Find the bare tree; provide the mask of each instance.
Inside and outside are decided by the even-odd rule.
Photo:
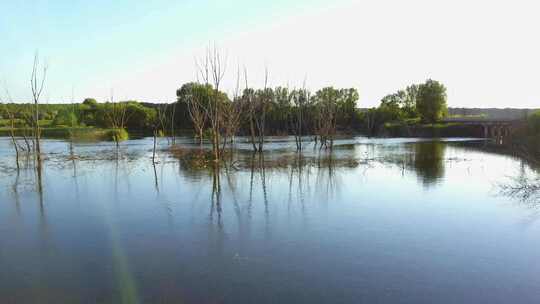
[[[203,61],[197,63],[199,72],[200,75],[207,85],[211,82],[214,91],[210,98],[209,104],[205,106],[205,111],[209,121],[210,121],[212,132],[212,143],[214,158],[215,162],[220,159],[220,141],[221,123],[222,95],[219,90],[226,71],[226,57],[222,55],[215,45],[213,49],[207,48],[207,51]]]
[[[263,151],[265,133],[266,125],[266,116],[268,109],[272,96],[272,90],[268,86],[268,70],[269,69],[265,68],[265,74],[264,87],[262,91],[258,91],[258,94],[255,95],[256,107],[257,110],[254,117],[255,124],[257,128],[258,136],[258,151],[261,152]]]
[[[323,102],[316,107],[318,114],[319,126],[320,124],[319,132],[319,136],[321,141],[320,145],[326,149],[333,149],[333,145],[336,132],[336,112],[335,105],[330,102]]]
[[[324,88],[316,93],[316,99],[315,112],[316,120],[316,134],[319,134],[321,149],[323,146],[327,149],[333,149],[334,140],[337,129],[337,100],[341,93],[338,91],[330,87],[331,88]]]
[[[188,113],[191,119],[201,146],[202,148],[204,129],[206,125],[207,119],[207,114],[205,108],[204,100],[205,96],[200,92],[199,88],[191,88],[191,91],[186,99]]]
[[[237,133],[240,127],[242,120],[242,116],[244,108],[243,100],[239,94],[239,81],[240,83],[239,72],[237,78],[237,83],[235,91],[233,94],[233,100],[224,104],[222,114],[223,116],[224,134],[222,150],[224,150],[229,139],[232,146],[234,139],[234,137]]]
[[[313,129],[316,139],[318,136],[319,140],[320,148],[326,145],[327,139],[326,135],[327,133],[327,123],[324,111],[324,107],[321,103],[317,102],[313,107],[313,122],[314,120]],[[315,145],[317,145],[317,139]]]
[[[25,143],[26,148],[28,155],[31,151],[35,151],[35,146],[34,141],[32,137],[29,139],[29,137],[27,133],[27,128],[25,127],[26,128],[22,128],[22,136]],[[25,126],[29,126],[29,128],[33,131],[30,133],[33,133],[34,125],[34,119],[32,111],[28,112],[24,111],[21,114],[23,121]]]
[[[244,105],[247,105],[248,113],[249,127],[250,135],[250,139],[254,152],[258,151],[255,138],[256,137],[255,130],[255,124],[254,120],[256,110],[255,95],[254,90],[249,87],[248,82],[247,70],[248,69],[244,68],[244,73],[245,87],[244,92],[242,97]]]
[[[46,64],[42,66],[42,71],[40,76],[39,73],[39,57],[37,52],[35,52],[33,67],[30,81],[31,87],[34,106],[34,119],[33,123],[34,129],[34,142],[36,155],[39,167],[41,163],[40,129],[39,124],[39,106],[40,98],[42,94],[44,87],[47,71],[48,68]]]
[[[78,122],[74,121],[73,122],[73,117],[75,117],[76,113],[76,106],[74,100],[74,89],[72,86],[71,95],[70,105],[69,120],[69,130],[68,128],[69,134],[69,141],[70,139],[69,148],[70,156],[73,160],[74,158],[74,149],[73,144],[74,134],[74,130],[75,124]]]
[[[290,115],[290,123],[292,132],[295,138],[295,142],[297,151],[303,150],[302,137],[305,131],[305,123],[306,109],[310,102],[311,94],[305,87],[304,84],[304,88],[300,90],[295,90],[290,94],[290,98],[293,103],[293,108]]]
[[[110,124],[113,129],[113,140],[115,141],[117,149],[119,147],[119,143],[121,140],[120,134],[124,131],[127,118],[127,105],[119,102],[115,102],[114,97],[114,93],[111,88],[110,100],[109,100],[111,108],[109,111],[106,111],[107,118]]]
[[[247,72],[248,71],[244,70],[246,84],[246,88],[244,94],[244,98],[248,106],[248,110],[251,140],[254,151],[262,152],[264,147],[264,141],[266,126],[266,116],[268,109],[273,97],[273,93],[272,89],[268,88],[268,69],[265,68],[264,88],[260,90],[254,90],[248,87]]]
[[[159,106],[157,107],[156,112],[156,116],[153,122],[153,150],[152,161],[154,165],[155,163],[156,152],[157,142],[157,138],[164,132],[166,124],[167,117],[166,116],[166,110],[165,106]]]
[[[172,105],[172,108],[170,112],[170,133],[171,141],[173,145],[176,144],[175,125],[176,108],[177,104],[175,101]]]

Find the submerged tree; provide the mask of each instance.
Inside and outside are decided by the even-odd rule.
[[[42,66],[41,76],[39,73],[40,65],[38,53],[36,52],[34,59],[33,67],[30,82],[31,88],[34,107],[33,131],[34,133],[34,144],[38,167],[40,170],[41,162],[40,130],[39,121],[40,116],[39,113],[39,106],[40,100],[44,87],[48,68],[46,64]]]
[[[166,115],[166,108],[162,105],[161,105],[156,108],[155,114],[152,120],[153,134],[153,148],[152,161],[154,165],[156,163],[155,159],[156,155],[157,142],[157,138],[162,136],[164,133],[166,125],[167,118]]]
[[[221,153],[220,144],[221,118],[222,100],[223,96],[219,89],[225,75],[226,69],[226,59],[217,48],[215,45],[213,49],[207,48],[206,54],[203,60],[196,63],[199,71],[199,75],[203,80],[206,86],[211,84],[213,89],[213,93],[210,97],[209,102],[204,109],[211,126],[212,146],[213,150],[214,160],[219,161]]]
[[[207,108],[213,93],[212,87],[208,84],[191,83],[187,83],[177,90],[177,94],[178,102],[184,103],[186,104],[188,113],[191,120],[200,144],[202,145],[204,130],[207,123],[207,118],[206,108]]]
[[[170,114],[170,133],[171,141],[173,145],[176,144],[175,124],[176,110],[176,108],[177,104],[175,103],[173,103],[171,107],[169,112]]]
[[[106,117],[109,123],[113,130],[113,134],[112,135],[115,142],[117,149],[120,142],[124,136],[126,122],[127,120],[127,108],[125,103],[115,102],[114,97],[113,90],[111,90],[111,94],[109,102],[109,109],[106,110]]]
[[[242,102],[246,105],[247,109],[247,116],[249,127],[250,142],[251,142],[254,153],[258,150],[257,148],[256,139],[255,122],[254,118],[256,114],[255,98],[255,94],[254,90],[248,87],[247,78],[247,73],[245,70],[245,79],[246,83],[244,91],[242,97]]]
[[[280,93],[278,94],[279,98],[286,98],[292,101],[292,107],[290,115],[290,120],[291,130],[294,136],[297,151],[301,151],[303,149],[302,136],[305,135],[306,113],[307,108],[310,103],[311,94],[305,87],[300,90],[294,90],[290,93],[285,89]]]
[[[316,131],[319,138],[321,147],[329,148],[332,149],[337,129],[338,100],[340,99],[341,92],[331,87],[326,87],[316,92],[314,99],[316,115]]]
[[[254,107],[254,111],[252,111],[253,117],[254,122],[257,129],[258,141],[258,146],[257,150],[261,152],[263,151],[266,131],[266,118],[269,106],[273,98],[273,90],[270,88],[268,88],[268,70],[265,68],[264,88],[260,90],[255,91],[254,98],[252,99],[252,103]]]
[[[262,152],[264,145],[264,140],[266,132],[266,118],[269,107],[273,97],[273,90],[268,87],[268,70],[265,69],[264,88],[257,90],[249,87],[248,82],[247,69],[244,69],[245,87],[243,97],[244,102],[247,106],[248,110],[247,112],[248,116],[250,137],[253,149],[257,152]]]
[[[242,115],[244,112],[244,105],[243,100],[239,94],[240,78],[239,71],[237,74],[237,79],[236,88],[234,92],[232,102],[225,102],[223,106],[222,117],[223,115],[223,125],[224,133],[223,144],[222,149],[224,150],[226,146],[228,139],[230,139],[231,145],[240,127],[242,120]]]

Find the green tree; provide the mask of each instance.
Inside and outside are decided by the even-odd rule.
[[[358,91],[354,88],[347,89],[340,89],[339,93],[338,104],[338,124],[344,127],[352,127],[352,125],[359,122],[356,121],[358,117],[357,112],[357,102],[359,98]]]
[[[402,108],[408,118],[414,118],[418,116],[417,107],[417,100],[419,89],[419,85],[413,84],[409,86],[408,86],[403,93],[404,97],[402,105]]]
[[[400,92],[404,91],[399,91],[398,93],[390,94],[385,96],[381,99],[381,103],[377,111],[383,115],[380,116],[391,121],[402,121],[405,117],[404,113],[401,109],[402,100],[402,96],[400,96]]]
[[[271,101],[271,106],[269,112],[267,116],[267,120],[269,131],[274,134],[278,133],[287,134],[288,132],[290,123],[289,118],[290,113],[292,113],[292,103],[293,91],[288,89],[287,87],[276,87],[274,90],[273,98]]]
[[[197,100],[201,103],[206,107],[208,104],[212,94],[213,94],[213,89],[211,85],[207,84],[202,84],[193,82],[189,82],[182,85],[176,92],[178,102],[187,104],[194,101],[192,100]]]
[[[94,108],[97,107],[97,101],[95,99],[91,98],[87,98],[83,100],[82,104],[89,106]]]
[[[321,145],[331,149],[333,148],[333,141],[337,131],[338,109],[338,105],[341,99],[342,91],[334,88],[335,87],[326,87],[317,91],[314,96],[313,100],[315,107],[315,132],[319,137]]]
[[[66,108],[61,110],[60,110],[58,114],[54,117],[54,119],[52,123],[54,126],[66,126],[73,127],[78,125],[78,121],[76,113],[70,108]]]
[[[540,134],[540,110],[538,110],[534,112],[528,117],[528,126],[530,131],[534,134]]]
[[[446,88],[440,83],[434,80],[429,79],[425,83],[420,85],[418,89],[418,93],[416,103],[416,107],[423,122],[429,123],[433,123],[443,118],[447,111],[447,99]]]
[[[403,120],[409,118],[415,118],[418,116],[417,109],[417,100],[419,88],[419,85],[414,84],[409,86],[404,90],[400,90],[395,93],[387,95],[381,99],[381,104],[384,108],[383,110],[388,113],[397,120]]]
[[[156,118],[156,109],[146,107],[139,103],[134,101],[131,101],[124,104],[126,107],[126,128],[133,130],[140,130],[151,129]]]

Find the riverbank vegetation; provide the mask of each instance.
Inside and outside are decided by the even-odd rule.
[[[458,137],[482,137],[477,127],[458,123],[445,123],[441,120],[448,114],[446,87],[436,80],[428,79],[424,83],[414,84],[383,97],[378,107],[363,110],[358,105],[359,92],[354,88],[337,88],[330,86],[311,91],[304,85],[300,89],[283,86],[269,87],[270,72],[265,69],[263,86],[250,86],[247,68],[236,73],[236,87],[232,94],[225,93],[221,85],[226,75],[226,60],[217,49],[209,49],[201,60],[197,60],[198,82],[186,82],[176,90],[177,101],[167,104],[153,104],[133,100],[115,101],[113,94],[106,100],[99,102],[92,98],[86,98],[81,103],[59,104],[41,104],[39,100],[43,87],[47,68],[38,78],[37,67],[39,63],[36,57],[32,75],[33,102],[24,104],[9,102],[4,102],[0,108],[0,135],[11,136],[16,147],[22,150],[36,150],[39,156],[39,136],[75,140],[113,140],[118,147],[120,142],[129,138],[130,134],[154,137],[154,148],[159,137],[167,136],[174,145],[176,135],[190,133],[202,144],[205,140],[212,144],[213,160],[218,160],[225,149],[239,135],[247,136],[255,153],[264,151],[265,136],[278,135],[294,136],[297,151],[301,151],[306,141],[314,142],[319,149],[332,149],[336,138],[344,134],[364,133],[371,136]],[[528,142],[537,142],[540,125],[540,113],[531,114],[523,136]],[[18,144],[16,137],[22,138],[25,144]]]
[[[366,113],[367,130],[370,135],[387,135],[391,134],[396,135],[397,131],[402,136],[409,136],[417,134],[412,132],[411,128],[428,130],[426,129],[431,129],[433,134],[445,128],[448,125],[437,123],[448,114],[446,87],[438,81],[428,79],[425,83],[419,84],[413,84],[392,94],[387,95],[381,99],[380,107],[369,109]]]
[[[112,102],[108,100],[100,102],[92,98],[85,99],[82,103],[66,104],[41,104],[39,112],[39,124],[42,129],[67,129],[72,128],[115,129],[122,125],[128,132],[153,134],[156,120],[162,120],[164,133],[169,134],[179,130],[191,130],[197,138],[203,139],[211,123],[207,113],[211,101],[216,100],[221,122],[220,127],[227,138],[237,135],[292,135],[296,133],[303,136],[318,134],[322,136],[324,145],[337,134],[348,134],[369,131],[375,134],[378,128],[399,123],[417,124],[424,120],[430,121],[444,113],[445,102],[419,111],[416,107],[416,91],[423,86],[411,85],[410,95],[402,96],[403,91],[385,97],[378,108],[360,110],[357,103],[359,94],[356,89],[327,87],[312,92],[306,89],[282,87],[256,89],[247,87],[234,96],[229,96],[223,92],[215,90],[212,85],[193,82],[189,82],[181,86],[177,91],[177,99],[175,103],[162,105],[135,101]],[[24,130],[33,124],[33,108],[32,104],[5,103],[0,109],[0,130],[5,132],[13,126],[16,130]],[[158,119],[158,110],[163,112],[162,119]]]
[[[156,121],[160,121],[162,135],[185,134],[192,133],[199,140],[211,137],[210,122],[206,113],[208,105],[213,95],[217,96],[223,136],[230,140],[235,135],[254,136],[258,150],[260,143],[259,135],[317,135],[328,143],[337,135],[363,133],[374,136],[417,136],[421,137],[482,136],[475,128],[457,123],[441,123],[440,119],[445,115],[447,110],[444,86],[428,79],[426,87],[435,92],[419,94],[425,84],[413,85],[384,97],[378,107],[369,109],[359,109],[357,103],[359,93],[356,89],[327,87],[311,92],[306,89],[294,89],[283,87],[260,89],[247,88],[235,96],[229,96],[223,92],[214,92],[213,86],[194,82],[185,83],[177,91],[177,101],[170,104],[156,104],[133,101],[112,102],[107,100],[99,102],[90,97],[80,103],[66,104],[41,104],[39,108],[39,124],[43,137],[67,138],[71,135],[83,138],[93,133],[98,140],[114,140],[112,130],[119,129],[119,124],[124,129],[122,139],[126,139],[128,133],[152,136],[156,127]],[[0,107],[0,136],[8,136],[12,127],[18,136],[32,133],[33,117],[33,104],[5,103]],[[539,113],[534,113],[529,116],[530,133],[540,134]],[[118,116],[124,119],[113,119]]]

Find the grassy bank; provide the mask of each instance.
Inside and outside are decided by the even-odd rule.
[[[59,126],[60,127],[46,127],[41,129],[41,138],[64,139],[70,139],[84,141],[112,141],[116,137],[121,141],[129,139],[129,135],[127,131],[123,129],[105,129],[89,127],[76,127],[72,128]],[[29,128],[16,128],[14,132],[16,136],[31,136],[33,130]],[[10,136],[10,129],[6,127],[2,127],[0,130],[0,136]]]

